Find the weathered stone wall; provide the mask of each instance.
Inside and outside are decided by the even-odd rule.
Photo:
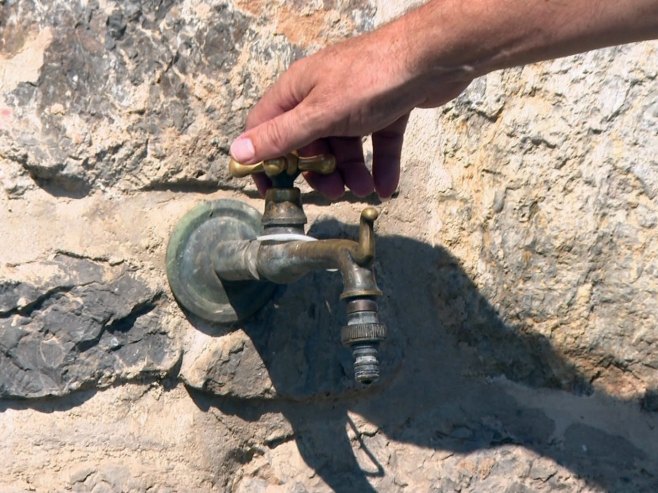
[[[203,199],[232,198],[263,208],[251,182],[226,176],[227,145],[241,130],[246,110],[290,61],[333,40],[368,29],[403,10],[411,2],[210,0],[72,1],[0,0],[0,464],[0,491],[227,491],[246,492],[388,491],[655,491],[658,487],[658,161],[658,46],[655,42],[615,48],[497,73],[475,81],[462,97],[440,109],[414,112],[407,137],[399,195],[383,204],[349,197],[332,205],[306,188],[304,195],[311,233],[321,237],[354,235],[359,211],[366,202],[379,205],[377,280],[385,293],[381,312],[392,333],[383,355],[384,377],[376,387],[363,392],[352,383],[350,353],[338,343],[338,329],[344,321],[339,278],[320,272],[288,287],[251,322],[231,332],[188,321],[172,298],[164,272],[164,250],[174,223]]]

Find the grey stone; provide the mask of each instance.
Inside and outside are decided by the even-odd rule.
[[[504,491],[504,493],[533,493],[534,490],[525,485],[518,483],[511,483]]]
[[[557,467],[553,464],[548,464],[547,461],[538,460],[534,462],[533,461],[530,471],[529,475],[532,479],[541,481],[542,482],[546,482],[558,472]]]
[[[100,262],[58,254],[49,264],[30,265],[31,269],[56,269],[55,274],[38,286],[19,280],[3,279],[0,283],[0,397],[32,398],[67,394],[79,388],[105,386],[116,381],[142,376],[167,374],[177,363],[180,351],[172,337],[162,325],[158,305],[163,293],[150,287],[126,265],[111,267]]]
[[[0,1],[0,394],[1,491],[342,491],[407,493],[411,491],[656,491],[658,357],[658,279],[656,131],[658,111],[655,43],[619,47],[493,73],[476,80],[462,96],[437,111],[413,112],[406,136],[399,196],[378,206],[377,271],[383,294],[380,309],[392,336],[382,348],[383,381],[367,391],[353,385],[350,353],[337,341],[344,318],[338,275],[320,272],[288,287],[253,320],[230,332],[188,320],[164,289],[163,249],[176,216],[206,191],[233,198],[250,180],[230,180],[225,171],[228,143],[243,130],[245,113],[290,61],[331,41],[374,26],[413,2],[212,0]],[[334,205],[303,188],[313,235],[352,238],[361,203],[353,195]],[[51,253],[61,242],[89,257]]]
[[[637,470],[642,470],[645,462],[651,460],[646,454],[623,437],[594,428],[584,424],[573,424],[567,428],[564,434],[565,438],[564,447],[566,452],[583,464],[596,463],[597,475],[608,475],[616,478],[615,489],[627,488],[632,481],[636,490],[648,491],[658,483],[650,468],[646,474],[638,475]]]
[[[250,90],[250,82],[231,83],[230,79],[243,43],[254,35],[243,15],[224,2],[212,6],[205,21],[184,15],[174,2],[110,2],[107,12],[102,3],[94,1],[82,4],[54,3],[47,9],[39,9],[28,0],[3,6],[2,17],[28,37],[36,29],[50,32],[52,39],[44,49],[38,79],[28,82],[18,82],[15,88],[5,95],[6,104],[13,110],[15,122],[8,130],[0,126],[0,156],[20,164],[37,184],[53,192],[81,196],[93,189],[117,185],[126,189],[164,187],[177,185],[211,187],[229,179],[224,166],[228,139],[238,133],[243,113],[232,108],[233,101]],[[221,96],[199,101],[199,90],[209,93],[220,92]],[[189,142],[174,146],[170,140],[173,135]],[[27,122],[31,117],[40,120],[39,131]],[[15,187],[12,193],[21,194],[25,189]]]

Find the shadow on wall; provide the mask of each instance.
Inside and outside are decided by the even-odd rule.
[[[591,395],[588,382],[540,335],[524,333],[521,328],[506,325],[461,268],[457,260],[444,249],[399,236],[378,237],[378,281],[386,296],[380,302],[382,318],[393,332],[388,351],[382,358],[384,367],[399,369],[374,388],[361,392],[319,392],[306,399],[300,398],[296,380],[307,378],[299,371],[300,346],[280,344],[273,348],[273,334],[278,330],[286,336],[308,329],[299,325],[310,321],[287,308],[300,298],[307,306],[324,298],[337,307],[334,314],[325,311],[319,315],[334,332],[332,344],[337,344],[339,328],[345,319],[336,301],[341,282],[312,275],[290,286],[279,302],[281,314],[268,307],[245,329],[266,365],[279,399],[243,399],[212,396],[188,389],[200,409],[218,408],[221,412],[255,422],[266,413],[282,413],[292,425],[297,446],[305,461],[335,492],[375,492],[368,477],[385,477],[390,460],[376,457],[385,446],[374,437],[357,433],[354,446],[346,433],[349,426],[356,431],[348,412],[360,415],[378,427],[377,435],[426,449],[463,453],[511,444],[523,446],[570,469],[576,475],[607,491],[656,491],[658,464],[658,414],[641,411],[638,401],[625,402],[609,396]],[[321,354],[332,349],[307,342],[301,345],[307,359],[314,359],[316,375],[335,375],[342,367],[334,357],[324,359]],[[319,221],[310,233],[318,237],[353,236],[355,229],[333,221]],[[353,447],[360,448],[370,466],[363,468],[356,459]],[[433,468],[428,464],[417,472],[428,478]],[[450,487],[437,471],[437,486]],[[350,359],[349,351],[340,349],[343,358]],[[352,379],[347,369],[342,384]],[[390,351],[390,345],[401,347],[402,351]],[[322,331],[323,321],[312,329]]]

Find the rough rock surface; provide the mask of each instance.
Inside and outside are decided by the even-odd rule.
[[[412,2],[211,0],[52,1],[0,0],[0,433],[1,491],[101,491],[368,492],[491,491],[648,492],[658,490],[658,161],[658,47],[655,42],[619,47],[496,73],[477,80],[457,100],[440,109],[414,112],[409,126],[399,195],[387,203],[350,197],[333,204],[303,188],[311,233],[319,237],[353,237],[359,212],[366,202],[378,205],[377,268],[382,317],[392,332],[382,354],[384,376],[377,386],[365,391],[352,383],[351,355],[337,340],[346,316],[338,298],[341,288],[337,275],[320,271],[284,289],[251,321],[229,331],[186,318],[165,286],[164,251],[173,225],[198,201],[232,197],[263,208],[251,182],[227,178],[225,160],[229,142],[241,130],[246,110],[289,61],[334,39],[371,28],[403,10]]]
[[[169,333],[158,313],[158,302],[163,292],[151,288],[129,267],[122,264],[114,267],[105,262],[79,258],[60,253],[50,262],[38,262],[13,266],[0,282],[0,397],[34,398],[67,394],[82,387],[101,387],[122,380],[139,376],[157,375],[164,376],[175,367],[180,357],[180,348],[174,335]]]
[[[54,2],[47,8],[38,8],[38,2],[25,0],[3,3],[0,21],[3,31],[0,64],[3,81],[0,86],[0,128],[6,136],[0,145],[0,157],[14,167],[18,176],[4,186],[10,194],[20,194],[31,185],[19,177],[27,173],[37,185],[77,197],[94,190],[111,188],[116,191],[197,187],[216,190],[219,181],[224,186],[241,186],[229,183],[225,160],[230,139],[242,129],[244,112],[274,74],[302,52],[308,43],[305,36],[320,44],[323,37],[345,34],[365,25],[371,8],[354,0],[334,3],[327,16],[323,7],[283,4],[267,14],[262,2],[207,2],[159,0],[118,2]],[[337,19],[338,11],[351,12],[351,19]],[[294,42],[280,34],[295,31]]]

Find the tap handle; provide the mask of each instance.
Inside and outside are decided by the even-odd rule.
[[[229,171],[232,176],[238,178],[244,177],[253,174],[263,172],[270,177],[278,176],[284,172],[291,177],[296,177],[300,172],[311,171],[319,174],[326,175],[333,173],[336,168],[336,161],[334,156],[330,154],[323,154],[312,156],[299,156],[296,151],[285,156],[248,165],[237,162],[231,158],[229,162]]]
[[[240,163],[231,158],[229,161],[229,173],[236,178],[241,178],[253,174],[264,172],[269,176],[274,176],[280,174],[286,169],[287,165],[285,158],[280,158],[264,161],[249,165]]]
[[[374,221],[378,218],[379,212],[375,207],[367,207],[362,211],[360,219],[358,258],[354,260],[362,266],[368,265],[373,261],[375,254],[375,246]]]

